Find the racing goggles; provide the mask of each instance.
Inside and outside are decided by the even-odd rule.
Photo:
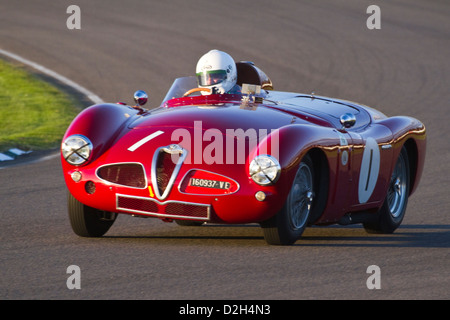
[[[212,70],[214,71],[209,71],[201,72],[196,74],[199,86],[209,86],[218,84],[222,82],[227,79],[227,72],[224,70]]]

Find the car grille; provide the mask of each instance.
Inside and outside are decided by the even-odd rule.
[[[159,152],[156,165],[157,186],[160,194],[163,194],[167,187],[170,179],[174,171],[176,164],[172,159],[172,155],[168,153],[164,152]]]
[[[182,164],[187,155],[187,151],[177,145],[173,144],[168,146],[159,148],[155,151],[152,162],[151,179],[155,194],[159,200],[163,200],[167,198],[174,184]]]
[[[117,209],[125,212],[145,214],[162,218],[186,218],[205,221],[209,220],[210,216],[210,205],[189,203],[174,201],[169,201],[162,203],[150,198],[136,197],[117,194]]]
[[[146,188],[147,183],[144,169],[142,165],[138,163],[121,163],[119,164],[114,164],[102,166],[97,169],[97,175],[99,178],[111,183],[117,184],[130,187],[139,188]]]

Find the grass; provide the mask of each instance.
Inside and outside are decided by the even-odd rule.
[[[44,150],[58,147],[61,142],[62,137],[69,124],[80,111],[81,105],[76,100],[47,82],[43,81],[36,76],[27,72],[23,69],[9,64],[0,59],[0,153],[13,148],[18,148],[27,151]]]

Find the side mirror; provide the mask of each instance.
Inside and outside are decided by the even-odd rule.
[[[142,90],[139,90],[134,93],[134,100],[138,106],[142,106],[147,103],[148,99],[148,96],[146,92]]]
[[[344,130],[352,127],[354,126],[356,122],[356,118],[354,114],[350,113],[346,113],[340,116],[340,122],[342,125]]]

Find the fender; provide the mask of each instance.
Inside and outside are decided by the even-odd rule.
[[[412,135],[415,140],[419,139],[420,140],[426,140],[426,130],[424,124],[415,118],[403,116],[395,116],[397,117],[392,117],[376,122],[383,125],[390,129],[396,135],[393,135],[393,139],[395,142],[403,139],[408,137]]]
[[[128,106],[116,104],[98,104],[88,108],[79,113],[69,126],[63,138],[63,141],[72,134],[80,134],[89,138],[93,145],[93,149],[92,160],[94,160],[109,148],[114,141],[123,133],[127,123],[140,111]]]
[[[298,165],[300,161],[307,152],[313,148],[327,149],[338,146],[340,140],[336,129],[331,128],[321,127],[305,124],[294,124],[284,126],[271,132],[267,137],[260,142],[258,146],[250,155],[250,162],[256,154],[262,154],[271,151],[273,156],[277,158],[280,163],[282,170],[291,170]],[[273,150],[278,151],[273,154]]]
[[[403,116],[398,116],[382,120],[379,123],[389,128],[392,132],[397,132],[393,137],[392,141],[396,149],[396,157],[400,152],[401,148],[404,144],[408,152],[408,157],[410,162],[411,180],[410,195],[414,193],[418,185],[422,175],[425,161],[427,138],[426,129],[424,124],[415,118]]]
[[[314,160],[321,163],[325,168],[321,168],[321,172],[317,176],[317,182],[324,186],[328,185],[328,188],[323,188],[317,196],[321,204],[313,215],[315,221],[324,211],[329,201],[330,187],[334,185],[330,180],[337,179],[338,175],[335,168],[338,166],[339,159],[338,154],[342,135],[340,135],[336,129],[325,127],[321,127],[305,124],[294,124],[285,126],[271,132],[258,146],[250,155],[249,162],[258,154],[271,153],[266,151],[278,150],[278,154],[270,154],[279,160],[282,172],[280,180],[277,183],[277,189],[282,190],[279,194],[284,194],[283,203],[286,199],[294,179],[297,170],[301,160],[306,154],[310,153]],[[322,156],[318,155],[321,149]]]

